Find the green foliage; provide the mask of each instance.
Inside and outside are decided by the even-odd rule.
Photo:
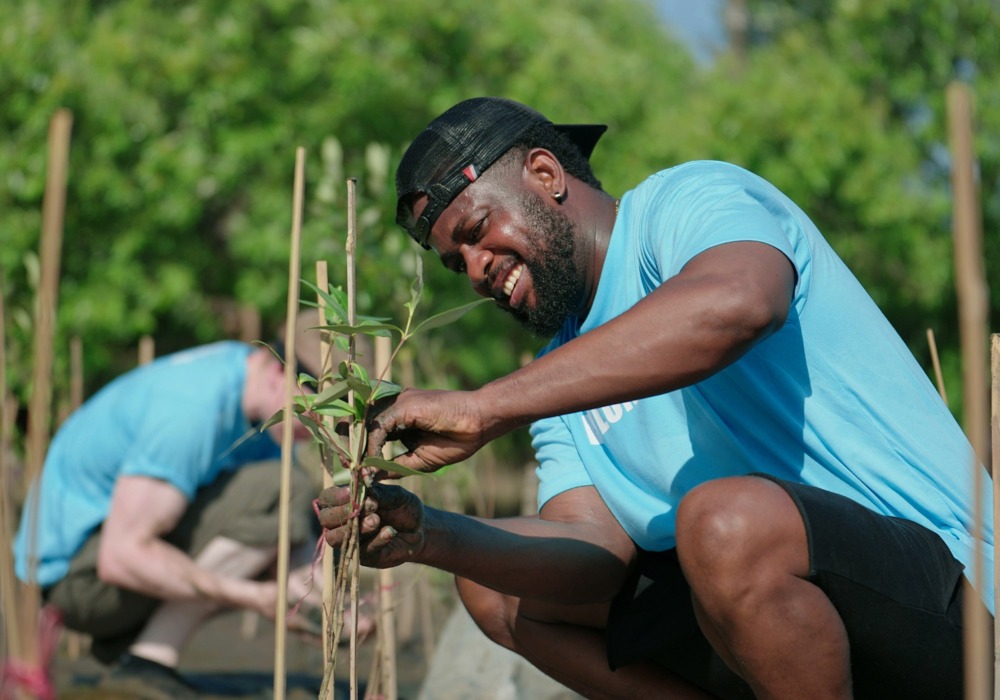
[[[13,388],[24,398],[31,357],[30,339],[48,119],[62,105],[75,113],[58,332],[57,393],[66,387],[68,336],[82,335],[89,390],[133,365],[137,337],[153,333],[160,354],[233,332],[227,310],[246,303],[263,311],[266,329],[276,327],[284,308],[294,148],[307,148],[307,197],[303,236],[303,272],[308,279],[315,260],[330,260],[332,283],[341,285],[346,175],[358,177],[358,307],[364,315],[403,307],[419,264],[417,248],[394,226],[393,167],[409,139],[431,118],[460,99],[487,93],[532,103],[556,121],[603,121],[611,128],[592,161],[608,192],[620,193],[650,173],[689,158],[719,158],[740,163],[775,181],[814,218],[916,352],[925,357],[924,327],[936,328],[945,366],[958,341],[954,307],[944,86],[958,76],[975,90],[988,276],[1000,280],[1000,57],[1000,14],[992,0],[886,0],[882,2],[762,0],[750,4],[753,40],[746,60],[725,59],[700,72],[671,40],[643,0],[580,0],[574,3],[311,0],[90,1],[0,0],[0,208],[3,212],[1,257]],[[516,367],[540,345],[506,316],[474,314],[423,339],[417,362],[421,383],[473,387]],[[433,262],[427,266],[425,304],[448,309],[469,298],[468,284]],[[1000,327],[1000,284],[993,283],[994,328]]]
[[[400,475],[418,474],[390,461],[362,455],[367,443],[366,420],[369,412],[376,402],[397,395],[403,387],[386,380],[382,374],[372,378],[362,364],[346,361],[317,378],[302,373],[299,378],[299,386],[310,386],[314,392],[303,392],[295,397],[294,408],[298,420],[309,429],[324,456],[334,455],[353,472],[364,466],[373,466]],[[351,320],[348,311],[347,293],[339,288],[325,290],[306,282],[322,299],[326,324],[316,328],[327,335],[328,342],[348,348],[348,338],[360,335],[397,337],[396,344],[386,366],[391,367],[395,358],[402,348],[418,334],[456,322],[474,308],[488,301],[483,299],[441,312],[415,324],[414,320],[423,287],[422,277],[419,273],[411,287],[411,297],[404,305],[407,310],[405,324],[401,327],[386,322],[384,318],[361,316]],[[348,438],[336,432],[329,423],[344,419],[353,427]],[[280,421],[283,415],[279,412],[263,425],[262,430]],[[333,459],[324,459],[324,465],[332,472]]]
[[[392,166],[406,143],[433,115],[457,99],[483,93],[508,94],[567,118],[612,118],[638,125],[650,108],[637,109],[647,88],[620,86],[620,76],[644,65],[667,77],[681,74],[688,63],[679,50],[664,49],[650,10],[634,1],[546,7],[520,0],[500,4],[307,0],[247,3],[228,0],[157,3],[140,0],[71,3],[0,0],[0,92],[6,96],[0,108],[0,206],[5,214],[0,266],[6,273],[8,305],[19,320],[10,340],[23,345],[29,338],[32,289],[24,261],[37,247],[48,119],[59,105],[75,114],[60,304],[60,344],[75,332],[85,336],[88,383],[93,387],[129,367],[130,346],[142,333],[155,333],[161,353],[221,336],[220,297],[261,308],[269,326],[277,325],[284,302],[294,147],[307,147],[307,212],[303,234],[303,268],[308,277],[314,260],[327,259],[338,276],[344,226],[344,175],[356,175],[360,180],[359,308],[396,307],[406,293],[396,282],[414,274],[412,246],[393,224]],[[471,361],[442,356],[457,374],[478,382],[510,366],[517,353],[501,345]],[[430,302],[444,304],[462,285],[434,281]],[[608,110],[606,94],[618,91],[621,103]],[[579,44],[588,45],[588,56],[578,57]]]
[[[851,127],[869,130],[874,126],[865,111],[878,110],[881,133],[873,132],[873,150],[864,162],[881,162],[881,173],[861,166],[855,174],[858,197],[834,204],[840,213],[875,213],[888,227],[858,228],[853,237],[872,236],[870,243],[844,240],[843,232],[829,226],[825,212],[811,212],[893,322],[919,357],[928,358],[924,328],[935,328],[954,409],[961,379],[957,359],[959,340],[952,259],[950,169],[947,139],[946,86],[955,79],[969,84],[975,96],[976,146],[983,217],[984,253],[987,281],[991,282],[991,330],[1000,330],[1000,207],[1000,21],[1000,7],[991,0],[927,0],[918,4],[904,0],[812,2],[761,0],[753,5],[755,33],[764,54],[775,50],[775,44],[799,47],[786,53],[785,76],[797,74],[820,60],[834,65],[840,76],[838,83],[847,85],[862,98],[864,111],[839,116],[846,121],[823,120],[839,141]],[[818,99],[829,88],[828,83],[800,81],[802,92]],[[898,198],[891,194],[896,182],[905,187]]]

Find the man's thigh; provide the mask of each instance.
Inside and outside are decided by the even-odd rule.
[[[215,537],[225,537],[257,548],[277,545],[279,526],[280,462],[271,460],[248,464],[233,472],[223,474],[211,484],[199,490],[195,498],[174,530],[164,539],[194,557]],[[317,490],[303,469],[296,467],[292,469],[289,535],[292,545],[302,544],[319,531],[311,505]]]
[[[978,596],[963,598],[963,565],[955,559],[939,535],[915,522],[879,514],[844,497],[809,486],[773,480],[784,488],[797,506],[805,524],[810,548],[810,580],[826,593],[843,620],[850,644],[852,675],[856,698],[906,697],[911,698],[960,697],[963,693],[963,605],[983,606]]]
[[[849,637],[854,688],[856,698],[928,698],[959,697],[962,693],[962,565],[953,558],[939,535],[915,523],[880,515],[846,498],[812,487],[770,479],[783,487],[795,504],[805,524],[810,553],[810,580],[826,593],[843,620]],[[641,552],[636,572],[612,607],[609,623],[609,659],[615,668],[641,658],[651,659],[724,698],[753,698],[748,686],[721,661],[697,626],[689,589],[673,550],[659,553]]]
[[[97,562],[101,539],[100,531],[96,531],[85,543],[83,547],[73,560],[69,572],[61,580],[45,591],[45,601],[58,609],[67,628],[88,634],[97,639],[112,638],[137,632],[154,612],[160,601],[141,594],[106,583],[100,579],[97,573]]]

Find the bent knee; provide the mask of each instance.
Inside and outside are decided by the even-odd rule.
[[[753,571],[779,564],[784,568],[808,569],[808,556],[804,525],[797,507],[784,489],[774,482],[758,477],[748,476],[719,479],[700,484],[683,498],[677,511],[677,552],[686,575],[699,573],[715,576],[746,577]]]
[[[477,626],[489,639],[508,649],[514,649],[514,623],[517,613],[517,599],[502,594],[464,578],[456,577],[456,585],[461,601]]]

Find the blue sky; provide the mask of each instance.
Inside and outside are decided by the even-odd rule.
[[[714,53],[721,49],[725,42],[725,31],[723,19],[725,0],[653,0],[654,5],[663,19],[678,38],[689,47],[699,61],[708,61]]]

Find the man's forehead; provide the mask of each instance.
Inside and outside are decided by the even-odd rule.
[[[442,244],[448,245],[455,237],[456,229],[466,217],[467,213],[477,200],[477,183],[473,183],[456,196],[454,200],[443,210],[432,227],[427,242],[440,256]],[[428,205],[429,199],[426,194],[420,194],[413,204],[414,217],[419,218],[424,209]]]

